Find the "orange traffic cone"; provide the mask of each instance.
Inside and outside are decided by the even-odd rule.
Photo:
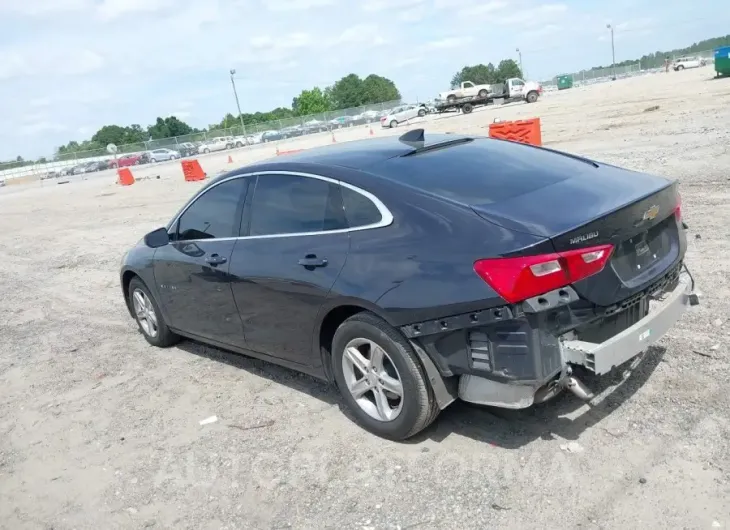
[[[276,156],[279,156],[280,154],[279,148],[277,144],[276,149]]]
[[[118,178],[117,183],[123,186],[129,186],[135,183],[135,180],[130,169],[128,168],[119,168],[117,172],[118,172]]]
[[[205,179],[206,175],[202,169],[198,160],[193,158],[192,160],[182,160],[181,163],[185,181],[200,181]]]
[[[234,163],[233,162],[233,160],[231,155],[228,155],[228,164]]]
[[[332,143],[336,143],[336,141],[335,136],[333,131],[332,133]]]
[[[374,136],[374,132],[371,125],[370,127],[369,134],[370,136]]]

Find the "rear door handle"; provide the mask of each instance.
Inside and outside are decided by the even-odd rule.
[[[212,266],[215,266],[226,263],[227,259],[224,257],[217,254],[213,254],[207,257],[206,257],[205,261]]]
[[[323,267],[328,264],[328,260],[325,258],[317,258],[316,255],[307,255],[305,258],[299,259],[298,264],[307,268]]]

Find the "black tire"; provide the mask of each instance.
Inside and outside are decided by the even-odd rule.
[[[150,163],[155,163],[158,161],[154,158],[151,158],[150,161]]]
[[[332,351],[332,367],[336,383],[345,402],[359,424],[372,433],[391,440],[402,440],[412,437],[430,425],[438,415],[440,411],[427,378],[415,352],[402,334],[374,314],[367,312],[362,312],[351,317],[341,324],[334,335]],[[343,355],[347,344],[354,339],[364,339],[374,342],[383,349],[396,369],[403,389],[402,406],[400,412],[392,421],[383,421],[373,418],[360,407],[348,389],[343,370]]]
[[[420,117],[425,117],[425,116],[427,113],[425,109],[421,108],[420,110],[419,108],[418,115]]]
[[[468,104],[464,104],[462,108],[462,112],[465,114],[468,114],[472,112],[473,108],[473,107],[471,104],[467,103]]]
[[[526,99],[527,103],[534,103],[537,101],[538,97],[538,93],[535,91],[531,91],[527,94]]]
[[[676,69],[677,71],[684,70],[685,67],[683,65],[679,65]]]
[[[149,344],[163,348],[171,346],[180,341],[180,336],[171,331],[165,322],[156,300],[151,294],[149,290],[144,283],[138,276],[131,280],[128,290],[128,296],[129,304],[140,331]],[[144,296],[149,300],[155,315],[157,323],[157,333],[152,335],[146,331],[135,311],[133,298],[136,291],[141,291]]]
[[[478,92],[478,97],[484,99],[482,98],[486,98],[488,95],[488,91],[485,89],[483,89]]]
[[[398,122],[396,120],[392,120],[390,123],[390,128],[396,128],[398,126]]]
[[[448,103],[452,103],[456,101],[456,96],[452,94],[447,97],[447,101]]]

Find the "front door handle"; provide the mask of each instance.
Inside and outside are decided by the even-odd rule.
[[[205,258],[206,263],[210,264],[211,266],[215,266],[220,265],[226,263],[227,259],[224,257],[217,254],[213,254]]]
[[[325,258],[317,258],[316,255],[311,254],[306,256],[298,261],[299,265],[306,267],[304,268],[312,269],[316,267],[323,267],[328,264],[328,260]]]

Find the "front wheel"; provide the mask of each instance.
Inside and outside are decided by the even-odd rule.
[[[150,163],[155,163],[158,161],[154,158],[151,158],[150,161]]]
[[[529,103],[533,103],[537,101],[538,97],[538,93],[534,91],[530,91],[527,95],[525,100]]]
[[[399,123],[395,120],[392,120],[390,123],[390,128],[396,128],[398,124]]]
[[[179,342],[180,337],[171,331],[165,323],[157,304],[144,283],[137,276],[130,281],[128,295],[131,307],[140,330],[149,344],[160,347],[167,347]]]
[[[210,153],[210,149],[206,148],[203,151],[204,154],[206,154]]]
[[[427,113],[425,109],[419,109],[418,114],[419,117],[425,117],[426,113]]]
[[[483,89],[479,91],[478,96],[480,98],[486,98],[488,95],[488,91],[485,89]]]
[[[421,365],[410,344],[397,330],[373,314],[365,312],[354,315],[340,325],[333,338],[332,357],[334,378],[345,402],[359,424],[376,435],[393,440],[402,440],[413,436],[430,425],[440,411]]]

